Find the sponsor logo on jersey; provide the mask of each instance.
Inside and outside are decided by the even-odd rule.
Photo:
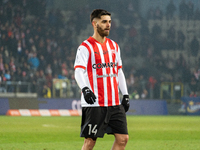
[[[109,62],[111,63],[103,63],[93,64],[92,67],[94,69],[109,68],[107,67],[112,68],[117,67],[117,63]]]
[[[117,75],[115,74],[107,74],[103,75],[99,75],[95,76],[98,78],[109,77],[117,77]]]

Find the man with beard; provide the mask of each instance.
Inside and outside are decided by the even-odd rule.
[[[92,24],[94,31],[93,35],[83,42],[78,48],[77,52],[74,66],[75,72],[75,78],[78,84],[82,91],[81,100],[82,112],[82,116],[81,131],[80,136],[85,138],[82,150],[92,150],[95,145],[96,141],[98,137],[103,138],[105,133],[114,135],[115,140],[111,150],[124,150],[129,138],[128,134],[126,117],[126,113],[129,108],[129,97],[125,78],[124,74],[122,70],[122,63],[120,53],[120,49],[117,43],[106,37],[109,35],[111,24],[111,15],[108,11],[100,9],[94,9],[90,16],[90,20]],[[122,100],[120,102],[118,86],[123,96]]]

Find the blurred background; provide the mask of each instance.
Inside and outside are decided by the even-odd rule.
[[[123,68],[126,78],[131,99],[164,99],[169,104],[181,106],[181,97],[196,97],[200,96],[200,84],[199,80],[200,72],[200,56],[199,49],[200,27],[200,0],[164,0],[101,0],[102,1],[93,0],[0,0],[0,97],[15,97],[20,94],[24,97],[63,98],[80,98],[80,90],[74,78],[74,71],[73,66],[77,48],[81,42],[93,34],[93,30],[89,20],[89,16],[92,10],[98,8],[102,8],[107,10],[112,13],[112,25],[109,37],[118,43],[120,47],[123,64]]]

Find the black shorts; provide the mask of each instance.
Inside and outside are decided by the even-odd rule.
[[[80,136],[83,137],[88,138],[99,137],[103,137],[105,133],[110,134],[118,133],[119,134],[128,134],[127,125],[127,123],[125,111],[122,105],[117,105],[119,106],[101,107],[83,107],[82,110],[82,116],[81,131]]]

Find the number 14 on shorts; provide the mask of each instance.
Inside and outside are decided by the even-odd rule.
[[[88,131],[88,135],[94,134],[95,136],[97,132],[97,125],[96,123],[93,127],[92,124],[88,124],[89,130]]]

